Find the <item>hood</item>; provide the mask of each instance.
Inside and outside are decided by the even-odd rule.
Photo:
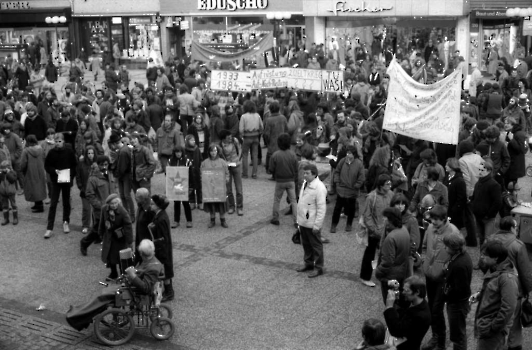
[[[41,146],[39,145],[34,145],[36,146],[31,146],[27,147],[27,151],[29,155],[35,158],[41,156],[39,155],[43,155],[43,150]]]

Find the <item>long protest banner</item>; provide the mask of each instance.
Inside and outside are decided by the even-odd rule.
[[[458,139],[460,120],[461,76],[461,70],[457,70],[444,79],[433,84],[427,85],[416,82],[408,75],[396,61],[392,60],[387,72],[390,77],[387,102],[384,117],[383,128],[387,130],[414,138],[434,142],[449,144],[458,144]]]
[[[211,76],[211,90],[246,91],[268,89],[283,88],[324,92],[344,92],[344,71],[322,70],[296,68],[280,68],[255,69],[248,72],[232,71],[225,71],[213,70]]]

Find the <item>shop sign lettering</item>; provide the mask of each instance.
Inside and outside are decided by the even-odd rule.
[[[90,29],[91,33],[105,33],[108,28],[108,23],[105,21],[89,21],[87,22]]]
[[[268,0],[198,0],[198,10],[225,10],[230,11],[252,9],[263,9],[267,8],[268,4]]]
[[[336,16],[340,15],[344,13],[348,13],[355,12],[355,13],[370,12],[372,13],[385,11],[392,10],[393,6],[385,7],[380,7],[370,6],[364,1],[362,1],[361,5],[357,7],[350,7],[347,3],[347,1],[337,1],[334,8],[326,11],[331,12]]]
[[[13,10],[30,9],[30,2],[26,2],[22,1],[20,2],[0,2],[0,10]]]

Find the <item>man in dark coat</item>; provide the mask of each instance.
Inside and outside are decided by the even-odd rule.
[[[49,174],[52,184],[52,194],[51,203],[49,211],[47,229],[44,238],[47,239],[51,237],[55,219],[57,205],[59,201],[59,196],[62,192],[63,214],[63,232],[66,234],[70,232],[69,224],[71,207],[70,200],[70,194],[71,184],[75,175],[77,164],[76,156],[73,149],[64,146],[64,135],[58,132],[54,137],[55,144],[55,148],[51,149],[45,159],[45,171]],[[60,173],[62,175],[60,180],[59,178]],[[64,172],[64,176],[60,172]]]
[[[406,341],[397,346],[397,350],[402,350],[419,349],[422,341],[430,326],[431,322],[431,316],[427,301],[425,300],[426,292],[426,285],[422,278],[417,275],[413,275],[405,280],[403,290],[403,294],[406,301],[410,303],[410,307],[406,308],[402,308],[395,304],[397,297],[394,290],[389,290],[386,302],[386,308],[384,315],[388,329],[391,335],[397,338],[406,338]]]
[[[128,145],[129,141],[128,137],[121,138],[117,133],[113,133],[110,138],[109,143],[116,152],[116,159],[112,163],[111,167],[114,176],[118,183],[118,190],[124,207],[128,210],[132,222],[135,222],[135,212],[134,205],[131,193],[132,189],[131,166],[131,162],[132,152]]]
[[[492,161],[488,159],[483,161],[480,168],[479,179],[475,186],[472,198],[471,207],[476,219],[480,247],[483,244],[485,239],[495,233],[495,219],[502,204],[501,191],[501,187],[497,181],[492,177],[493,165]]]
[[[508,132],[506,136],[507,148],[510,159],[510,165],[504,176],[505,186],[507,189],[509,182],[517,183],[518,179],[526,175],[526,170],[525,155],[528,149],[528,139],[521,124],[513,117],[507,117],[505,120],[505,128]]]
[[[75,147],[75,141],[78,130],[78,123],[73,119],[72,119],[70,114],[67,110],[61,111],[61,118],[57,122],[55,132],[64,134],[65,144],[70,146],[73,150]]]
[[[37,107],[33,104],[26,107],[27,114],[27,118],[26,118],[24,123],[24,127],[26,138],[30,135],[35,135],[38,141],[42,141],[46,138],[46,134],[47,126],[46,121],[42,117],[37,114]]]

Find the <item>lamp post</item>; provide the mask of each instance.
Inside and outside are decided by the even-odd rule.
[[[58,24],[62,24],[66,23],[67,20],[65,16],[56,16],[50,17],[50,16],[45,18],[45,22],[48,24],[53,24],[55,28],[56,38],[57,57],[59,64],[60,62],[59,58],[60,56],[60,48],[58,30]]]
[[[287,12],[270,12],[266,14],[266,18],[272,21],[273,25],[274,47],[274,58],[279,65],[280,45],[280,35],[278,35],[279,31],[280,21],[291,18],[291,13]]]

